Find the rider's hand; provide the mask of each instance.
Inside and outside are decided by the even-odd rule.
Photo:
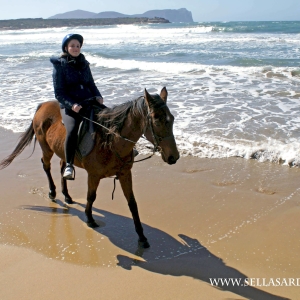
[[[104,101],[102,97],[101,96],[97,96],[96,99],[100,104],[103,104]]]
[[[75,104],[72,106],[72,110],[76,112],[77,114],[82,108],[82,106],[77,104]]]

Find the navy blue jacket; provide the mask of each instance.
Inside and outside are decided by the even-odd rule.
[[[53,81],[55,97],[59,102],[61,108],[71,109],[75,103],[79,104],[81,101],[97,96],[101,96],[99,91],[94,82],[90,68],[89,63],[85,58],[83,54],[80,54],[75,60],[69,59],[71,58],[66,56],[60,57],[53,57],[49,59],[53,65]]]

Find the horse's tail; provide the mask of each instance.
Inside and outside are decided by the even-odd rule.
[[[35,134],[33,127],[33,121],[32,121],[28,129],[20,136],[20,140],[18,144],[12,153],[6,158],[0,162],[0,170],[5,168],[10,165],[13,160],[30,144]],[[42,104],[39,104],[36,110],[36,112],[38,111]],[[34,141],[34,148],[32,153],[33,153],[35,149],[36,139]]]

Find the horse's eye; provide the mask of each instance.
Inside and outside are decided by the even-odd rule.
[[[169,117],[166,118],[165,125],[169,125],[172,121],[173,123],[173,121],[172,117],[167,116]]]

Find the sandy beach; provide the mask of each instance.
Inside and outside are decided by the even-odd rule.
[[[300,169],[280,165],[236,158],[224,159],[199,159],[190,157],[182,158],[173,166],[166,165],[159,156],[133,166],[134,189],[145,234],[152,246],[145,250],[137,248],[137,238],[129,209],[118,182],[112,201],[113,179],[105,179],[100,184],[93,212],[99,228],[91,229],[86,226],[84,213],[87,177],[85,171],[77,169],[75,182],[69,182],[69,192],[76,204],[65,206],[60,189],[59,160],[55,157],[52,161],[52,173],[58,190],[56,202],[49,201],[47,180],[40,162],[41,150],[37,144],[35,152],[29,159],[33,147],[29,147],[7,168],[0,171],[1,210],[0,219],[0,299],[217,299],[299,299],[300,286],[296,286],[300,267],[299,249],[300,211]],[[0,130],[0,155],[1,160],[13,151],[19,135],[6,130]],[[253,286],[232,285],[215,287],[211,285],[210,278],[252,279]],[[280,286],[266,285],[276,279],[280,280]]]

